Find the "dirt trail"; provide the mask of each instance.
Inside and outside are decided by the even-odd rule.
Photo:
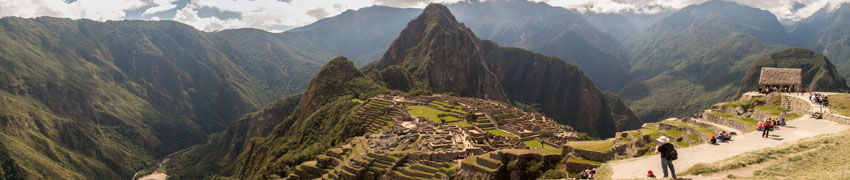
[[[850,129],[850,126],[840,124],[830,121],[813,119],[806,115],[793,121],[788,122],[788,125],[770,133],[770,138],[765,138],[761,137],[761,132],[756,131],[733,137],[732,141],[725,143],[719,143],[719,145],[702,144],[685,148],[678,148],[679,159],[673,162],[677,173],[682,173],[697,163],[709,163],[719,161],[730,157],[748,152],[776,146],[784,143],[797,141],[801,139],[824,134],[836,133]],[[661,169],[659,155],[643,157],[609,162],[613,171],[612,179],[623,179],[642,178],[648,170],[652,170],[656,175],[663,176]]]

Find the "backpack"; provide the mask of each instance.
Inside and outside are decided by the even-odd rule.
[[[675,149],[671,149],[668,155],[667,159],[671,161],[676,160],[678,159],[678,155],[676,150]]]

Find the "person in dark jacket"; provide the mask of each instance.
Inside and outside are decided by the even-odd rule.
[[[668,167],[670,171],[670,174],[672,174],[673,179],[677,179],[676,176],[674,167],[672,162],[673,161],[668,158],[671,153],[674,149],[673,145],[669,143],[669,139],[665,136],[661,136],[661,137],[657,139],[660,143],[661,144],[657,145],[654,154],[661,154],[661,164],[664,177],[665,178],[669,177],[668,176]]]

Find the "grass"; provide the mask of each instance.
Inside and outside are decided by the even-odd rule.
[[[543,150],[525,149],[501,149],[503,150],[498,150],[500,151],[508,153],[517,154],[526,154],[530,153],[545,154],[543,155],[550,154],[556,154],[560,155],[562,152],[562,150],[561,149],[555,150]]]
[[[485,130],[492,133],[494,133],[492,134],[508,137],[518,137],[514,135],[500,130],[498,129],[488,129],[490,130]],[[539,146],[540,145],[536,146],[539,147]]]
[[[786,144],[776,147],[759,150],[738,155],[724,160],[709,164],[701,163],[696,164],[685,172],[684,175],[703,175],[737,169],[775,159],[781,159],[775,163],[755,172],[753,179],[832,179],[835,177],[846,177],[850,172],[850,164],[846,163],[850,160],[850,143],[846,139],[850,138],[850,131],[845,131],[839,134],[825,135],[805,139],[794,143]],[[800,152],[804,152],[795,156],[791,156]]]
[[[559,150],[561,149],[553,146],[547,145],[549,144],[544,144],[537,140],[528,140],[523,142],[524,143],[530,147],[538,148],[542,146],[544,150]]]
[[[566,145],[575,148],[580,149],[584,149],[598,151],[602,152],[606,151],[610,151],[613,147],[613,141],[616,139],[607,139],[607,140],[585,141],[572,141],[567,143]]]
[[[658,123],[648,123],[644,126],[645,127],[640,129],[640,132],[645,135],[650,135],[651,138],[656,139],[660,137],[659,133],[658,132]]]
[[[831,111],[832,112],[841,115],[850,117],[850,94],[835,94],[833,95],[829,95],[828,97],[829,103],[829,107]]]
[[[781,112],[786,109],[785,108],[781,106],[759,106],[755,107],[757,110],[765,112],[769,114],[771,119],[778,119]],[[802,115],[798,113],[787,113],[786,116],[786,122],[791,121],[800,117],[802,117]]]
[[[352,99],[351,100],[351,101],[356,102],[360,104],[362,104],[364,101],[360,99],[354,98]]]
[[[666,131],[662,131],[666,134],[671,136],[671,138],[680,137],[685,134],[683,131],[675,130],[664,130]]]
[[[569,162],[583,163],[588,164],[600,165],[602,163],[595,161],[590,160],[575,158],[569,158],[568,161]]]
[[[438,115],[447,113],[447,112],[425,106],[409,106],[407,109],[408,113],[414,116],[427,118],[433,122],[439,124],[441,123],[440,118]],[[460,120],[461,119],[451,116],[446,116],[441,118],[446,119],[447,125],[454,125],[466,127],[467,126],[472,126],[472,125]],[[450,121],[457,121],[455,122],[448,122]]]

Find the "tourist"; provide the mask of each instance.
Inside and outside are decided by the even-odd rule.
[[[710,140],[710,144],[717,144],[717,138],[716,140],[715,136],[712,136]]]
[[[722,130],[721,135],[723,138],[724,143],[726,141],[732,140],[731,139],[731,135],[726,133],[727,132],[723,131]]]
[[[590,169],[591,168],[587,167],[586,170],[582,171],[580,174],[580,179],[589,179],[590,177]]]
[[[780,114],[779,120],[779,124],[778,125],[782,126],[786,125],[786,124],[785,120],[787,115],[787,111],[785,110],[783,110]]]
[[[589,178],[591,179],[595,179],[596,177],[597,168],[593,168],[590,172]]]
[[[723,134],[722,133],[718,133],[717,139],[719,142],[723,142],[724,140]]]
[[[647,174],[647,178],[656,178],[656,177],[650,169]]]
[[[670,157],[673,151],[675,151],[673,145],[669,143],[669,139],[665,136],[661,136],[661,137],[657,139],[661,144],[660,144],[656,146],[654,154],[661,154],[661,163],[664,176],[662,177],[667,178],[668,176],[668,167],[669,169],[670,174],[672,174],[673,179],[677,179],[675,173],[675,171],[674,166]]]
[[[767,122],[766,120],[763,124],[763,130],[762,130],[763,132],[762,137],[764,138],[768,138],[769,136],[769,132],[771,127],[770,127],[771,125],[769,120],[769,118]]]

